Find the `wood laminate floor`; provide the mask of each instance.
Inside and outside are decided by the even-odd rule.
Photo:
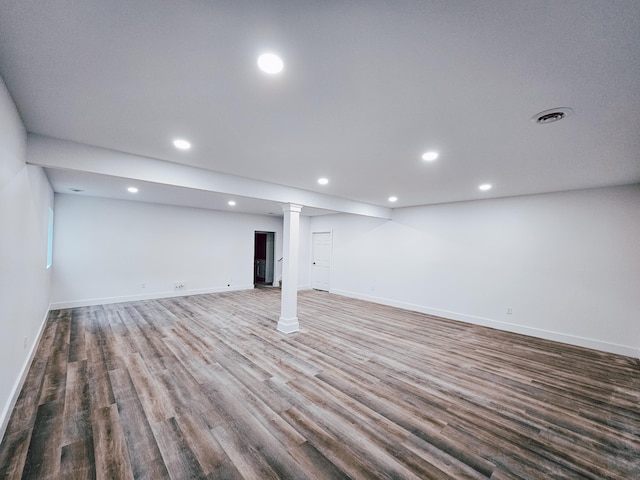
[[[299,297],[300,332],[286,336],[275,331],[280,302],[278,289],[257,290],[70,309],[52,312],[0,449],[0,479],[58,479],[307,479],[374,478],[401,479],[489,478],[493,479],[640,478],[640,363],[635,359],[550,342],[313,291],[302,292]]]

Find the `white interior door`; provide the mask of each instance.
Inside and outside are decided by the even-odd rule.
[[[331,251],[331,232],[314,232],[312,242],[312,288],[320,290],[329,291]]]

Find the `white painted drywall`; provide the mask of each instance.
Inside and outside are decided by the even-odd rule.
[[[210,210],[89,197],[78,195],[55,194],[56,207],[54,261],[52,300],[54,308],[169,296],[253,288],[254,231],[274,231],[276,236],[276,260],[282,257],[282,217],[241,214]],[[185,282],[186,288],[180,291],[174,290],[174,282]],[[275,274],[280,275],[282,271],[277,268]]]
[[[28,160],[30,164],[73,171],[88,172],[149,182],[160,185],[168,185],[204,191],[226,193],[243,197],[266,200],[282,204],[293,203],[317,208],[390,219],[391,209],[379,206],[281,185],[173,163],[160,160],[42,136],[30,133],[29,138]]]
[[[395,210],[391,221],[344,215],[335,215],[312,218],[310,227],[315,231],[333,229],[332,292],[371,300],[474,323],[632,356],[640,356],[640,185],[408,208]]]
[[[310,267],[311,261],[311,252],[309,239],[311,235],[310,231],[311,217],[300,216],[299,233],[300,231],[298,282],[298,287],[300,290],[305,289],[311,289],[311,284],[310,277],[311,271]]]
[[[0,78],[0,394],[0,439],[4,433],[10,412],[15,402],[48,311],[50,287],[50,271],[46,267],[48,210],[53,204],[53,192],[41,168],[25,165],[25,149],[26,133],[12,100]]]

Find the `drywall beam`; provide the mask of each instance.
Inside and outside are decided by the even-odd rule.
[[[386,219],[390,219],[392,210],[388,208],[271,183],[156,159],[77,143],[30,133],[27,140],[27,163],[44,167],[98,174],[168,185],[271,201],[283,204],[288,203],[338,212]]]

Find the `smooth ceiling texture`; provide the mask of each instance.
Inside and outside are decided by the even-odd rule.
[[[345,2],[94,0],[5,0],[0,6],[0,71],[29,132],[384,206],[390,194],[399,197],[394,207],[526,194],[640,182],[640,4],[637,0],[513,1],[349,1]],[[280,76],[269,76],[257,70],[256,59],[264,51],[278,52],[286,63]],[[575,114],[555,124],[538,125],[529,121],[532,114],[555,107],[571,107]],[[176,151],[171,142],[177,137],[187,138],[194,146],[189,152]],[[419,156],[428,149],[441,153],[436,162],[426,163]],[[477,186],[489,182],[494,189],[480,193]],[[322,175],[331,183],[321,187],[316,181]]]

